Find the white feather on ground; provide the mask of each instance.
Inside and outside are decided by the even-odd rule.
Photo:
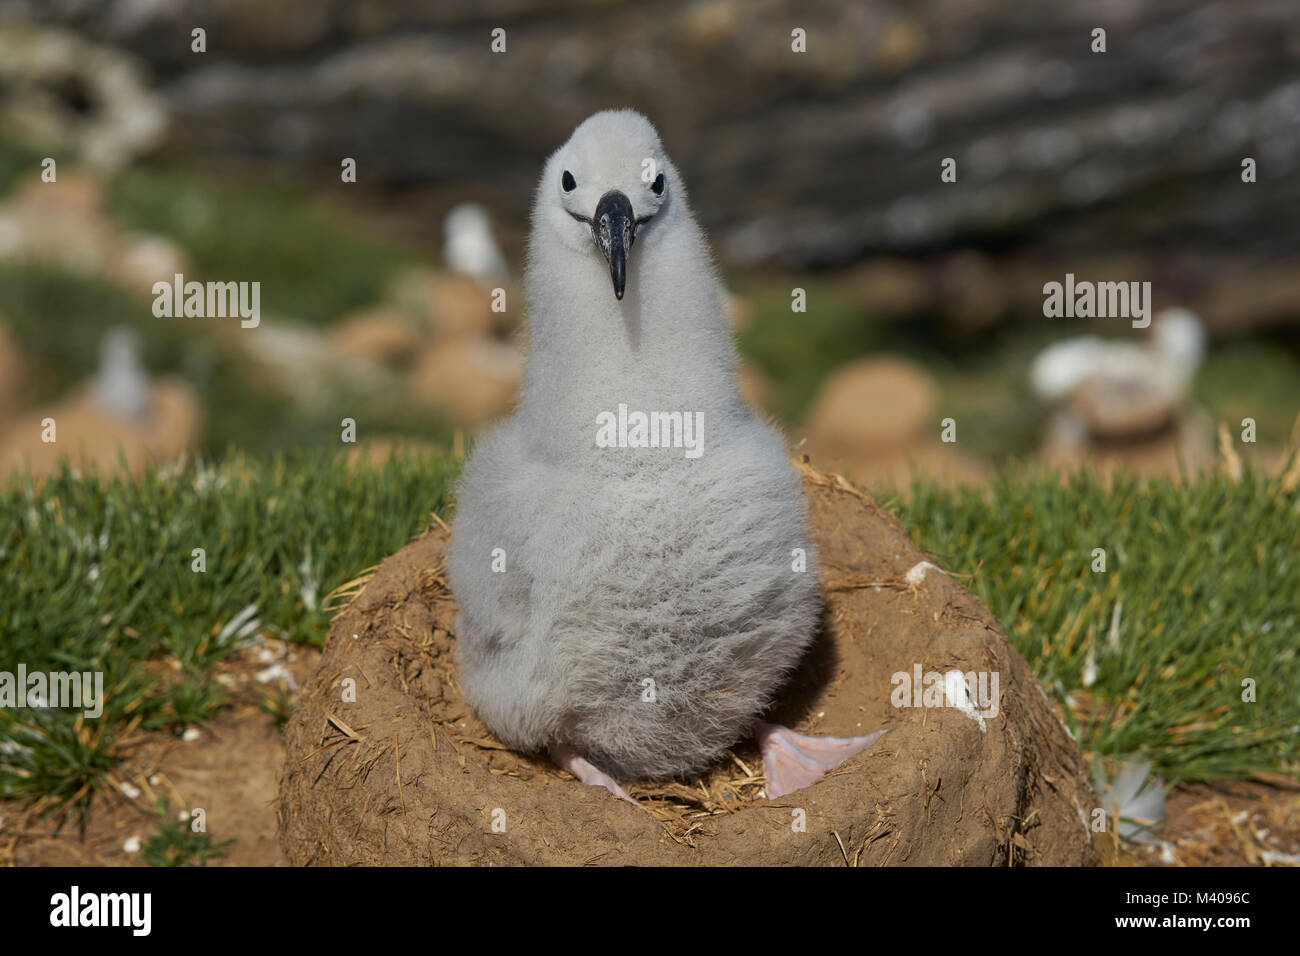
[[[1147,759],[1121,763],[1114,781],[1107,781],[1103,775],[1095,783],[1111,826],[1116,827],[1121,838],[1143,843],[1159,843],[1151,831],[1165,822],[1165,797],[1163,780],[1159,777],[1150,777],[1151,765]]]

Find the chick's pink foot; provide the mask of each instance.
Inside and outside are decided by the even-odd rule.
[[[778,725],[756,720],[754,727],[762,756],[768,797],[774,799],[808,786],[849,758],[871,746],[888,731],[882,730],[864,736],[847,738],[826,736],[822,737],[803,735]]]
[[[558,744],[552,746],[549,751],[552,760],[562,769],[570,773],[584,784],[604,787],[615,796],[635,805],[639,806],[636,800],[632,798],[609,776],[601,771],[580,755],[567,746]]]

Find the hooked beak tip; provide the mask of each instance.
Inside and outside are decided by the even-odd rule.
[[[626,195],[614,189],[601,197],[592,220],[594,240],[607,261],[614,292],[617,300],[622,301],[625,290],[627,259],[630,248],[635,238],[635,223],[631,204]]]

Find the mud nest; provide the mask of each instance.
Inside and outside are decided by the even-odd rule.
[[[288,725],[278,813],[280,842],[291,863],[316,865],[545,864],[1083,865],[1097,862],[1084,817],[1096,804],[1081,756],[1019,653],[1010,646],[991,613],[952,577],[929,565],[897,520],[849,482],[802,464],[813,536],[819,551],[827,612],[818,638],[769,718],[804,732],[845,736],[889,728],[882,740],[812,786],[777,800],[766,800],[761,762],[753,741],[742,742],[699,778],[665,784],[623,783],[643,805],[638,809],[573,779],[540,755],[514,752],[497,743],[466,705],[457,686],[454,649],[455,604],[442,569],[448,529],[434,526],[355,584],[331,629],[320,668],[306,686]],[[984,720],[953,706],[892,706],[899,673],[913,675],[920,671],[998,674],[997,714]]]

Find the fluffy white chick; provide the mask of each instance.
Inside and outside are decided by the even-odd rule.
[[[460,682],[468,701],[491,730],[510,747],[542,751],[583,781],[628,797],[614,779],[661,779],[699,772],[748,733],[758,734],[771,797],[805,786],[883,734],[851,738],[809,737],[757,720],[812,642],[821,608],[800,483],[780,436],[756,418],[738,396],[723,293],[702,231],[691,216],[684,185],[648,119],[632,111],[593,114],[547,161],[536,193],[525,281],[530,352],[517,412],[478,442],[463,471],[448,563],[450,584],[460,606],[457,635]],[[697,456],[672,440],[660,447],[609,446],[597,436],[621,405],[633,411],[675,413],[702,426]]]
[[[508,276],[508,268],[504,256],[493,235],[490,217],[486,209],[477,203],[462,203],[452,208],[445,217],[443,222],[445,263],[452,271],[472,277],[483,284],[503,280]]]

